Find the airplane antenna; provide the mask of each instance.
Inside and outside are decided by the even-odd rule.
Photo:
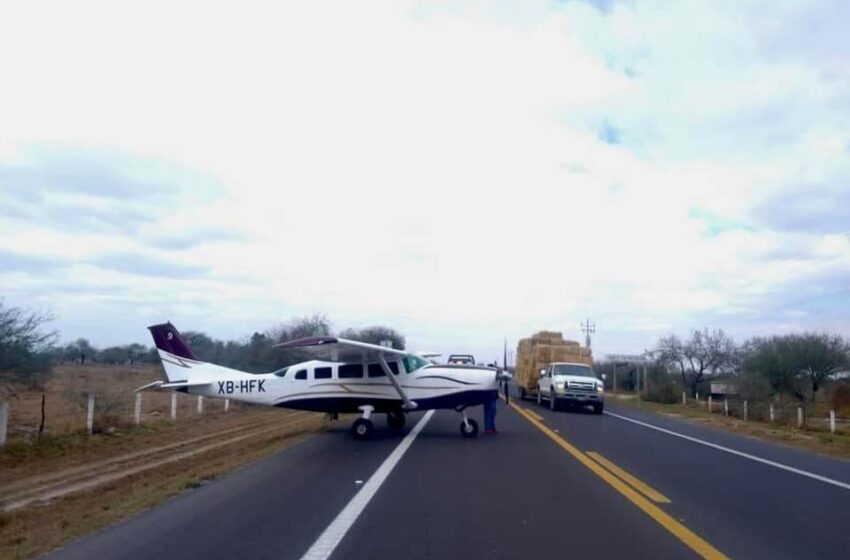
[[[591,334],[595,334],[595,330],[596,326],[595,323],[591,324],[589,318],[585,322],[581,327],[582,331],[586,334],[586,346],[589,350],[591,347]]]

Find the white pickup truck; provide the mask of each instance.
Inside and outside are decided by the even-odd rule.
[[[599,379],[591,366],[577,363],[550,363],[546,369],[541,369],[537,395],[538,404],[542,405],[542,400],[547,400],[552,411],[557,410],[560,403],[582,407],[590,404],[596,414],[602,414],[604,406],[603,380]]]

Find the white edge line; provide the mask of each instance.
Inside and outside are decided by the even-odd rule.
[[[846,483],[780,463],[766,459],[743,452],[689,436],[634,419],[605,411],[605,414],[620,419],[640,425],[671,435],[678,437],[738,456],[768,465],[783,470],[826,483],[842,488],[846,490],[850,490],[850,484]]]
[[[385,460],[301,558],[301,560],[324,560],[328,559],[354,523],[411,445],[419,433],[435,412],[430,409]]]

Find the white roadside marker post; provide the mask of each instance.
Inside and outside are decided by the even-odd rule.
[[[743,420],[746,422],[748,419],[748,401],[744,399],[743,404]]]
[[[224,402],[224,411],[227,412],[228,412],[230,407],[230,403],[229,399],[225,399]]]
[[[684,407],[687,403],[686,400],[686,393],[684,390],[682,393],[682,404]]]
[[[141,420],[142,395],[142,393],[140,392],[135,394],[135,401],[134,414],[135,424],[137,427],[140,426]]]
[[[728,399],[724,397],[724,415],[728,417],[729,415],[728,403]]]
[[[769,408],[769,413],[770,423],[773,423],[775,419],[774,409],[774,405],[770,403]]]
[[[93,433],[94,408],[95,402],[95,397],[93,393],[89,393],[87,401],[87,433],[91,436]]]
[[[617,366],[616,361],[613,365],[613,371],[612,378],[613,376],[612,385],[612,391],[615,396],[617,393]]]
[[[803,423],[803,412],[802,407],[797,406],[797,425],[798,427],[802,427]]]
[[[204,396],[200,395],[197,398],[197,414],[202,416],[203,412],[203,397]]]
[[[836,430],[836,423],[835,412],[834,410],[830,410],[830,430],[832,434],[834,434]],[[2,429],[2,426],[0,426],[0,429]]]
[[[710,395],[708,397],[707,404],[709,415],[710,413],[711,415],[713,406],[712,405],[712,396]]]
[[[176,421],[177,415],[177,392],[172,392],[171,397],[171,408],[170,415],[172,421]]]
[[[5,446],[7,439],[8,418],[9,414],[9,410],[10,406],[8,401],[0,402],[0,447]]]

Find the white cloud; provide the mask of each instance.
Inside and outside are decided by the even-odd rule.
[[[386,3],[148,3],[134,7],[106,2],[7,7],[0,21],[0,67],[13,87],[0,90],[0,165],[22,165],[41,147],[90,154],[128,154],[120,169],[130,185],[163,185],[173,196],[149,192],[132,202],[153,219],[134,232],[74,231],[3,215],[1,248],[78,263],[43,279],[17,273],[11,294],[62,307],[62,328],[113,343],[112,337],[144,337],[142,321],[166,318],[223,336],[237,336],[300,312],[325,311],[340,324],[390,322],[404,329],[414,345],[447,351],[467,346],[494,356],[503,335],[513,339],[540,328],[558,328],[577,338],[580,318],[598,317],[600,349],[630,351],[650,345],[660,332],[713,322],[742,334],[779,320],[778,299],[792,286],[850,272],[846,235],[778,230],[760,215],[780,195],[818,184],[842,191],[848,165],[848,87],[834,77],[842,62],[806,45],[800,15],[813,26],[834,17],[829,8],[805,3],[677,2],[613,3],[608,11],[578,2],[513,5]],[[128,253],[210,269],[208,278],[148,279],[92,268],[99,257]],[[181,239],[206,230],[225,233],[199,245],[150,246],[163,237]],[[847,325],[816,314],[781,318],[804,326]],[[807,261],[774,260],[771,255],[794,246]],[[126,313],[127,319],[117,330],[91,318]],[[84,284],[95,294],[60,296],[58,287]],[[603,125],[617,131],[615,144],[599,140]],[[832,33],[833,49],[847,51],[848,40]],[[115,201],[96,200],[89,206],[107,210]],[[737,324],[738,313],[761,318]],[[108,286],[121,292],[96,295]]]

